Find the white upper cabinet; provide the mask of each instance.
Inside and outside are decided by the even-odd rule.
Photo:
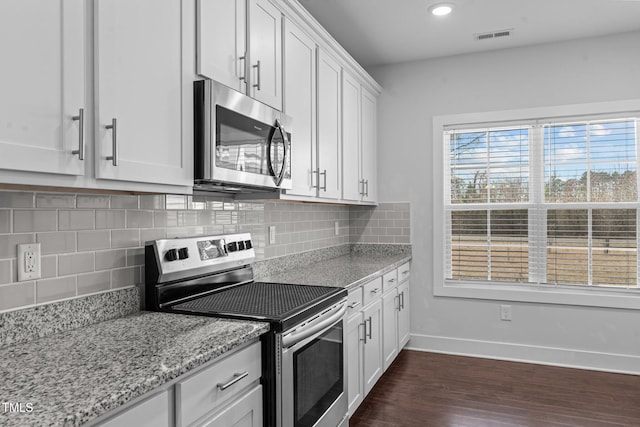
[[[53,1],[48,0],[2,0],[0,4],[0,51],[3,55],[0,71],[0,169],[42,172],[70,175],[84,175],[85,161],[80,159],[80,147],[84,139],[82,118],[85,111],[85,29],[84,24],[85,2],[81,0]]]
[[[377,100],[376,96],[363,87],[361,91],[361,130],[362,152],[362,171],[361,176],[364,186],[362,201],[377,202]]]
[[[102,0],[95,3],[95,54],[96,74],[95,109],[96,178],[180,185],[192,185],[193,160],[186,156],[193,140],[183,128],[183,97],[193,96],[184,92],[189,87],[183,84],[182,67],[182,0]]]
[[[248,18],[249,36],[249,82],[250,86],[249,91],[250,96],[278,110],[282,110],[282,14],[274,5],[267,0],[249,0],[248,6],[249,10]]]
[[[363,194],[364,185],[361,178],[361,149],[360,126],[360,83],[347,72],[343,72],[342,91],[342,117],[343,177],[343,199],[355,201],[359,201]]]
[[[246,0],[197,0],[197,73],[208,78],[212,79],[241,92],[246,92],[245,68],[246,34]]]
[[[293,188],[286,193],[301,196],[316,196],[316,191],[314,172],[317,159],[316,128],[316,43],[297,26],[286,19],[284,37],[284,112],[293,118],[291,130],[292,134],[292,176]]]
[[[282,12],[268,0],[197,0],[197,74],[215,80],[252,97],[278,110],[282,110]]]
[[[319,48],[318,61],[318,169],[316,175],[319,190],[318,196],[322,198],[340,199],[342,195],[341,186],[341,137],[342,133],[341,124],[341,77],[342,71],[341,64]]]

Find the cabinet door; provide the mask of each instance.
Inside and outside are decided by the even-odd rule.
[[[361,181],[361,168],[360,155],[361,151],[360,128],[360,83],[347,72],[343,72],[342,89],[342,143],[343,161],[342,173],[343,199],[358,201],[362,197],[363,185]]]
[[[244,78],[246,71],[245,57],[246,47],[246,0],[197,0],[197,57],[196,72],[200,75],[219,82],[242,92],[246,92],[246,84]]]
[[[363,352],[364,348],[363,343],[364,338],[363,333],[363,314],[360,312],[348,318],[347,327],[347,336],[346,340],[347,350],[347,360],[348,392],[348,412],[351,416],[362,402],[364,397],[363,388]]]
[[[318,62],[318,167],[320,171],[318,183],[319,189],[318,196],[324,198],[337,199],[341,198],[341,95],[341,67],[338,62],[323,51],[319,49]]]
[[[207,421],[200,425],[203,427],[263,427],[262,386],[258,385],[248,393],[234,401],[230,406],[215,415]]]
[[[362,177],[365,181],[365,194],[362,200],[374,202],[377,201],[377,158],[376,154],[377,148],[377,98],[363,87],[361,93],[361,112],[362,116],[361,125],[362,153]]]
[[[250,83],[249,95],[254,98],[278,110],[282,110],[282,64],[281,60],[282,50],[282,14],[274,5],[267,0],[249,0],[249,35]]]
[[[316,154],[316,49],[315,42],[294,24],[287,20],[285,22],[284,59],[284,112],[293,118],[292,129],[292,151],[291,160],[293,188],[286,193],[303,196],[315,196],[317,191],[314,182],[314,172],[317,159]]]
[[[381,322],[382,316],[382,300],[379,298],[363,309],[364,321],[366,325],[366,342],[364,346],[364,360],[363,364],[364,378],[364,392],[365,396],[369,393],[382,374],[383,370],[382,361]]]
[[[3,64],[0,70],[0,169],[20,170],[72,175],[84,175],[84,163],[73,151],[78,150],[82,135],[79,120],[73,120],[85,106],[84,99],[85,63],[84,0],[59,1],[43,0],[2,0],[0,4],[0,50]]]
[[[114,417],[104,422],[98,424],[99,427],[118,427],[125,426],[148,427],[168,427],[173,425],[169,408],[173,406],[173,394],[167,391],[164,391],[127,409]]]
[[[95,4],[96,106],[96,159],[96,178],[192,186],[193,166],[189,156],[192,139],[183,127],[188,117],[192,86],[183,82],[182,71],[182,19],[188,19],[188,14],[182,14],[182,0],[100,0]],[[183,122],[183,104],[186,118]]]
[[[410,336],[410,305],[409,301],[410,295],[410,281],[407,280],[398,286],[398,294],[400,298],[401,305],[398,314],[398,350],[400,350],[408,343]]]
[[[382,334],[383,348],[382,352],[383,358],[383,367],[385,371],[388,368],[396,357],[398,353],[398,316],[399,302],[396,288],[384,294],[382,298],[382,312],[383,316],[382,323]]]

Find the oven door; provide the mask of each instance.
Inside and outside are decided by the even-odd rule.
[[[344,331],[344,316],[346,312],[346,299],[311,320],[282,335],[282,380],[279,407],[281,411],[282,427],[337,426],[346,418],[347,412]]]

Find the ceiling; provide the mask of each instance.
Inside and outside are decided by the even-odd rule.
[[[300,0],[300,2],[359,63],[364,67],[476,52],[611,34],[640,30],[640,0],[442,0],[454,4],[454,11],[447,17],[436,17],[427,12],[429,7],[439,0]],[[474,34],[505,30],[513,30],[511,36],[477,41]]]

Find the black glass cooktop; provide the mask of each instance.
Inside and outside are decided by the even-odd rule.
[[[181,312],[251,320],[262,320],[271,322],[273,327],[281,331],[310,315],[318,312],[336,302],[347,294],[346,290],[341,288],[260,282],[252,282],[227,288],[205,296],[172,306],[170,310]]]

